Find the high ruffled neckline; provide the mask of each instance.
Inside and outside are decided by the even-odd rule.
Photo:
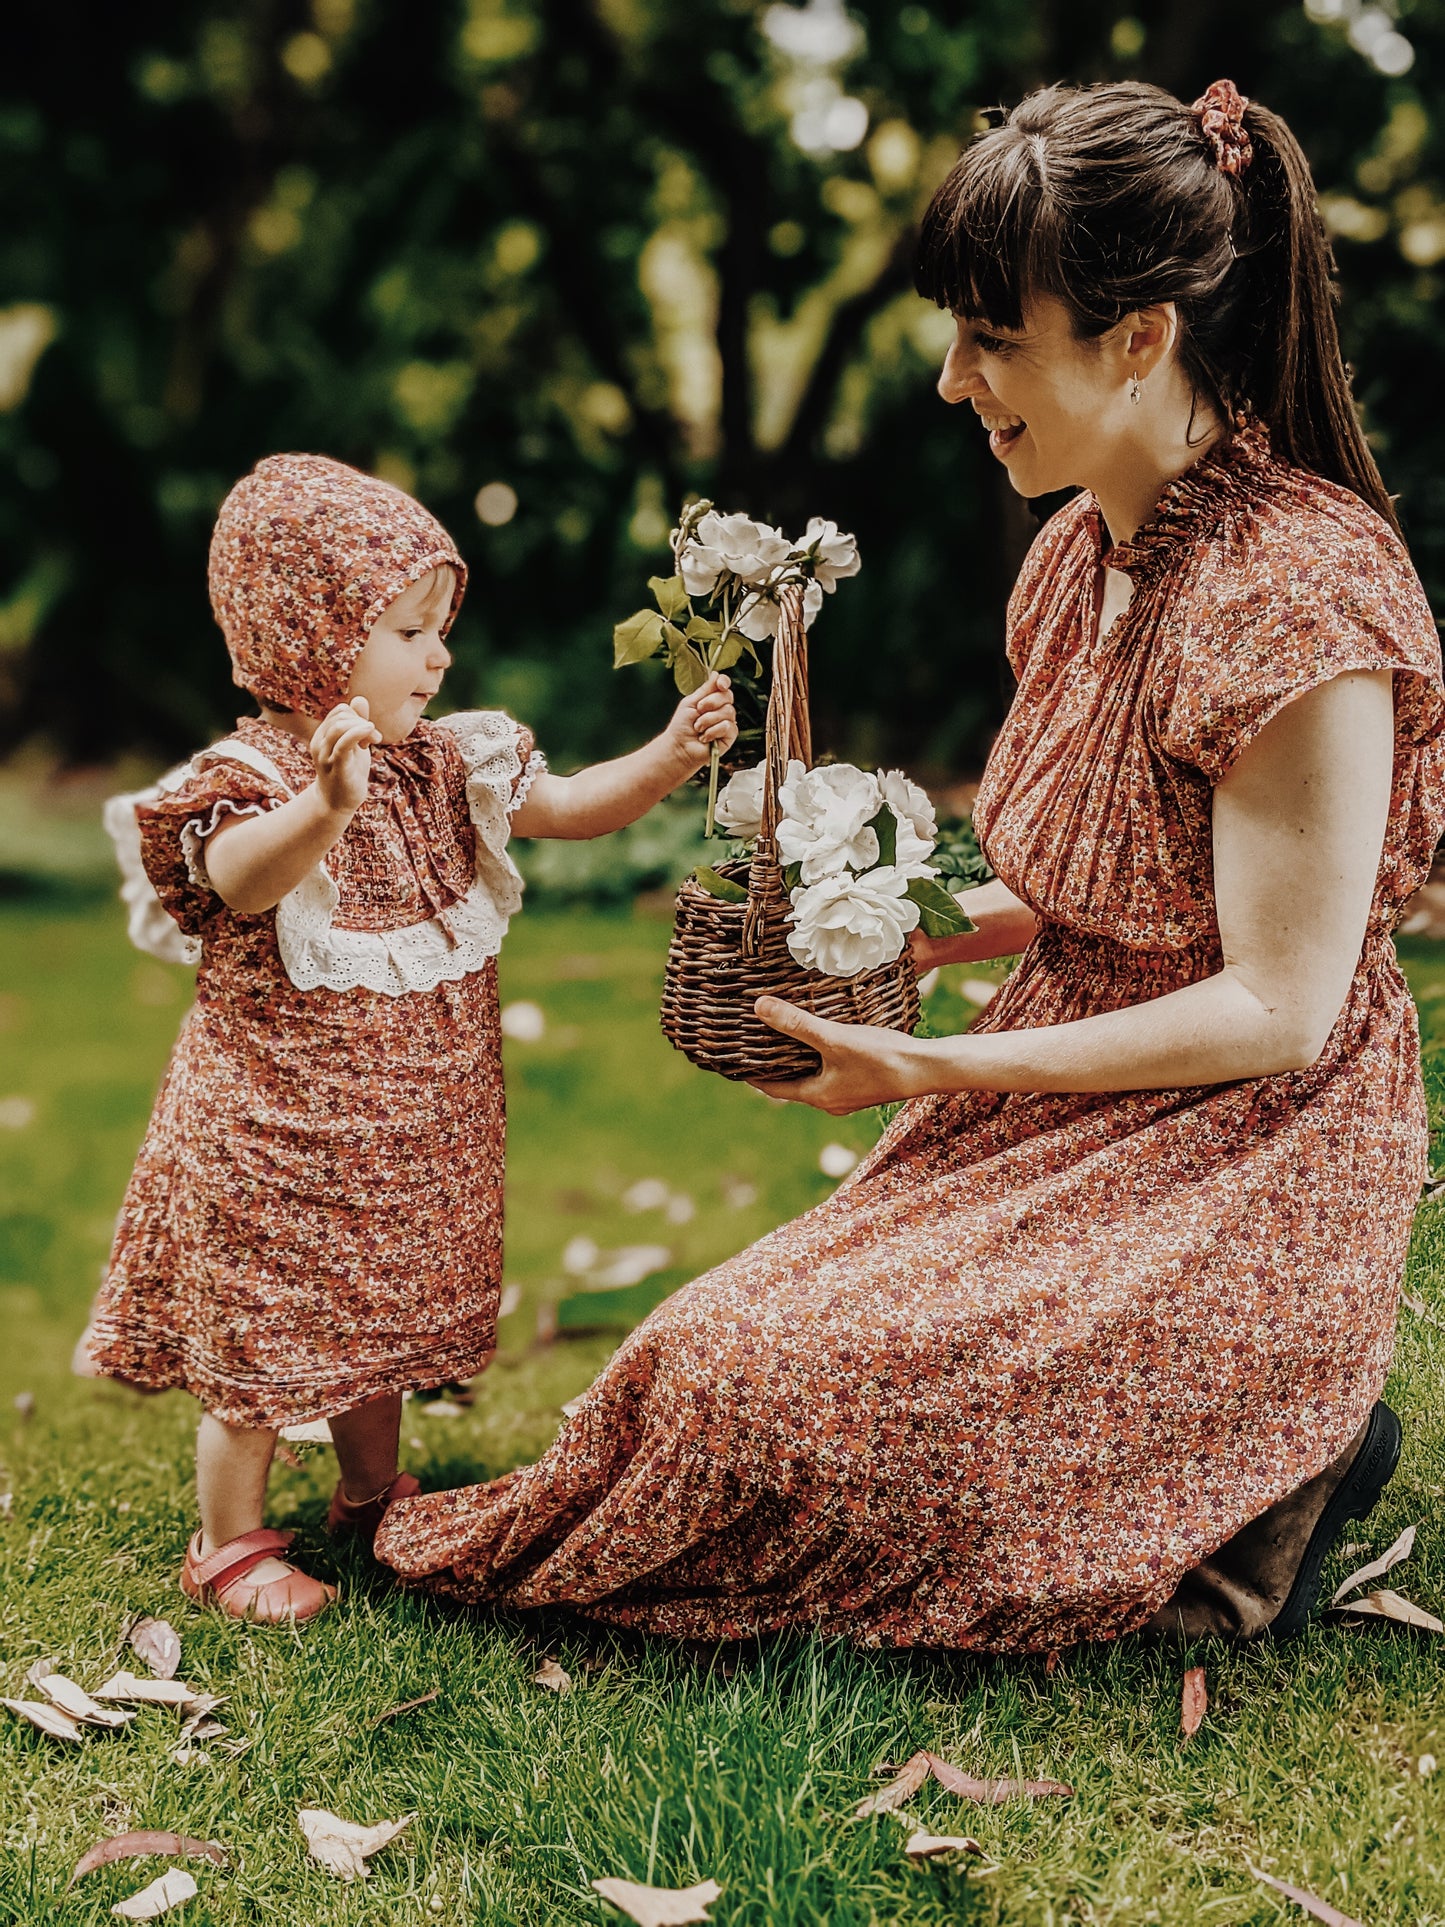
[[[1155,579],[1169,567],[1181,544],[1218,533],[1229,521],[1247,512],[1269,472],[1276,468],[1267,427],[1253,418],[1205,451],[1192,465],[1165,485],[1150,517],[1127,542],[1107,547],[1107,530],[1096,499],[1091,502],[1091,518],[1102,564],[1138,581]]]

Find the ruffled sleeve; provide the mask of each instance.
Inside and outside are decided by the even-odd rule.
[[[222,746],[168,773],[147,790],[108,799],[104,814],[122,873],[122,897],[128,908],[128,933],[136,946],[167,961],[195,962],[206,927],[225,906],[211,885],[205,866],[205,843],[226,818],[261,814],[288,800],[290,793],[280,779],[227,756]]]
[[[1298,515],[1277,524],[1266,518],[1245,550],[1219,550],[1216,566],[1205,569],[1156,668],[1152,696],[1154,735],[1166,754],[1218,784],[1257,735],[1293,700],[1345,673],[1395,670],[1396,743],[1419,746],[1436,739],[1445,725],[1439,639],[1427,600],[1403,547],[1379,517],[1338,490],[1304,523]]]

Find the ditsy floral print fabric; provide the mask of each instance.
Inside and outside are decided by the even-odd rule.
[[[1352,494],[1277,462],[1254,430],[1171,484],[1150,524],[1108,561],[1133,577],[1132,602],[1102,640],[1094,632],[1102,530],[1093,500],[1081,497],[1045,526],[1011,604],[1010,648],[1021,686],[978,797],[977,824],[994,867],[1041,915],[1041,932],[980,1022],[992,1029],[1048,1025],[1150,999],[1220,968],[1210,845],[1210,790],[1282,704],[1346,669],[1396,669],[1397,749],[1389,826],[1370,926],[1351,992],[1321,1059],[1307,1070],[1227,1086],[1109,1095],[964,1094],[911,1103],[831,1200],[680,1291],[627,1339],[544,1458],[493,1483],[410,1500],[388,1513],[377,1549],[405,1578],[462,1600],[575,1605],[598,1618],[682,1637],[724,1638],[801,1625],[874,1643],[1028,1651],[1117,1636],[1142,1624],[1192,1566],[1340,1453],[1381,1391],[1427,1139],[1413,1010],[1389,937],[1404,901],[1426,873],[1442,822],[1441,674],[1435,627],[1403,548]]]
[[[279,785],[219,750],[179,788],[139,812],[144,865],[167,912],[202,944],[195,1005],[184,1022],[126,1198],[94,1325],[91,1352],[100,1371],[151,1389],[182,1386],[228,1424],[274,1426],[330,1415],[382,1394],[471,1378],[492,1354],[501,1268],[504,1104],[494,956],[425,991],[298,989],[278,952],[275,912],[250,917],[228,910],[204,879],[203,839],[226,813],[271,809],[314,778],[306,744],[266,722],[246,721],[230,740],[260,752],[285,779]],[[405,743],[374,750],[370,793],[326,863],[339,894],[337,929],[394,932],[449,913],[478,882],[465,759],[450,728],[422,722]],[[531,736],[509,724],[516,789],[524,784]]]

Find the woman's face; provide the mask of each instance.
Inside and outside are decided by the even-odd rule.
[[[960,318],[937,388],[948,403],[971,403],[989,437],[991,452],[1006,466],[1012,487],[1027,498],[1071,487],[1094,487],[1100,471],[1117,451],[1119,438],[1137,425],[1137,414],[1128,401],[1130,335],[1124,324],[1102,337],[1081,339],[1074,334],[1067,309],[1055,298],[1043,297],[1030,304],[1019,331],[995,330],[984,322]]]

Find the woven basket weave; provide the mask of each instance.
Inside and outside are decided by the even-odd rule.
[[[723,902],[689,879],[678,893],[674,930],[667,961],[661,1012],[662,1032],[695,1064],[733,1080],[795,1080],[815,1074],[821,1063],[815,1051],[763,1024],[753,1013],[756,998],[771,993],[835,1021],[884,1026],[911,1034],[920,1014],[915,972],[907,948],[894,963],[842,980],[800,967],[787,948],[789,898],[775,850],[779,790],[791,758],[812,765],[801,586],[783,590],[767,718],[761,828],[750,862],[718,865],[721,874],[747,887],[747,902]]]

